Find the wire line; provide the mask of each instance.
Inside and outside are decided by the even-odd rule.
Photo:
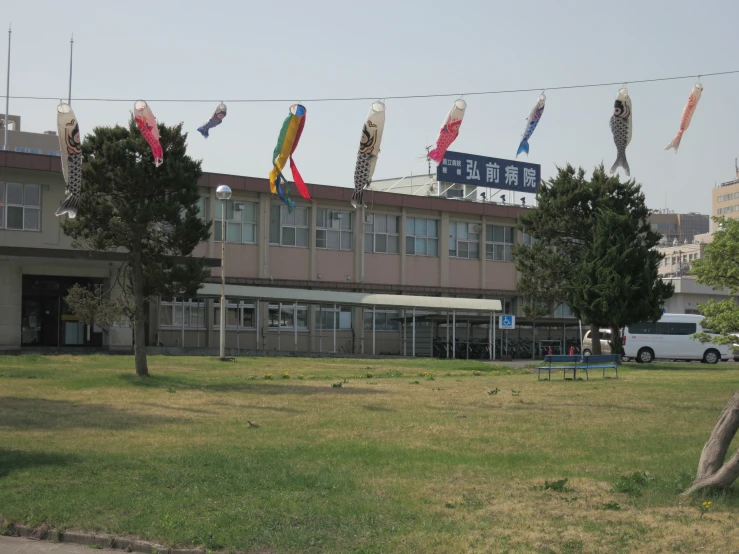
[[[389,96],[385,95],[369,97],[315,98],[300,101],[305,103],[332,102],[368,101],[379,99],[386,100],[397,100],[488,95],[509,94],[531,92],[578,89],[657,82],[728,75],[733,74],[739,74],[739,70],[728,71],[636,80],[622,80],[610,82],[548,87],[539,87],[456,93],[443,93]],[[146,102],[169,103],[278,103],[295,102],[295,97],[288,99],[267,98],[263,99],[232,99],[228,100],[218,99],[148,99]],[[139,99],[107,98],[75,98],[75,102],[134,102]],[[10,95],[10,99],[39,100],[60,100],[59,96],[18,96]],[[4,94],[0,98],[7,98]]]

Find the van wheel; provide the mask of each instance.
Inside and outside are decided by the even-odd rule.
[[[583,349],[583,355],[587,356],[591,355],[591,351],[589,349],[585,349],[584,351]]]
[[[717,364],[720,360],[720,354],[717,350],[713,349],[708,349],[704,354],[703,359],[704,363],[713,364]]]
[[[648,348],[643,348],[638,351],[637,356],[637,361],[641,363],[651,363],[654,359],[654,353],[652,349]]]

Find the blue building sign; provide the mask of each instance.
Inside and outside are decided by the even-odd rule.
[[[444,158],[437,168],[437,181],[479,186],[505,190],[533,193],[537,192],[541,178],[541,165],[513,160],[508,160],[447,151]]]

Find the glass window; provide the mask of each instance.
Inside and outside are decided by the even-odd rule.
[[[400,330],[400,312],[396,310],[387,310],[375,309],[375,331],[396,331]],[[372,318],[373,310],[368,308],[364,308],[364,326],[365,330],[372,330]]]
[[[287,246],[308,247],[309,233],[309,208],[305,207],[295,207],[292,214],[288,213],[287,206],[274,205],[270,207],[270,243],[278,245]]]
[[[41,219],[41,187],[35,184],[5,183],[0,183],[0,228],[5,228],[11,230],[39,231]]]
[[[257,224],[258,204],[254,202],[250,202],[235,200],[228,200],[226,203],[226,242],[253,244],[257,242]],[[223,208],[223,201],[216,201],[216,211],[213,229],[216,242],[220,242],[222,238]],[[207,204],[204,204],[201,209],[201,218],[203,213],[207,213]]]
[[[364,224],[365,238],[365,252],[384,253],[390,253],[395,254],[399,253],[399,223],[400,217],[386,214],[371,214],[366,214],[366,220]]]
[[[295,330],[295,319],[297,314],[297,330],[307,330],[308,316],[308,309],[306,305],[297,305],[297,310],[294,304],[269,304],[269,327],[274,329],[278,328],[291,330]]]
[[[351,321],[351,307],[338,307],[335,312],[333,305],[315,306],[315,329],[333,330],[335,321],[337,330],[347,330],[352,328]]]
[[[657,334],[657,324],[653,322],[638,322],[628,326],[628,333],[633,334]]]
[[[406,217],[406,255],[438,256],[438,224],[437,220],[414,217]]]
[[[175,327],[179,328],[183,327],[183,317],[184,317],[184,328],[205,328],[205,300],[196,298],[194,299],[183,299],[181,298],[167,299],[162,298],[160,304],[160,327]]]
[[[449,257],[462,258],[479,259],[480,224],[461,222],[450,222],[449,226],[450,230],[449,253]]]
[[[226,298],[226,327],[236,329],[254,329],[256,326],[256,311],[255,302],[251,300],[238,300]],[[214,317],[213,322],[214,328],[220,329],[220,319],[221,315],[220,306],[220,300],[214,303]]]
[[[316,247],[319,248],[333,250],[352,250],[353,235],[352,231],[353,227],[353,213],[346,211],[330,210],[323,208],[319,208],[316,215]]]
[[[486,260],[510,262],[514,260],[512,254],[514,239],[514,228],[508,226],[486,225]]]

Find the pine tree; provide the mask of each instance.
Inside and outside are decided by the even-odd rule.
[[[145,344],[146,301],[153,297],[195,296],[200,285],[209,274],[202,259],[189,257],[196,246],[210,237],[210,222],[201,219],[198,208],[199,194],[197,182],[202,173],[200,162],[192,159],[186,154],[186,137],[180,124],[171,128],[159,123],[160,141],[165,153],[163,165],[155,167],[150,147],[131,118],[128,127],[97,127],[83,142],[83,189],[80,199],[78,217],[62,222],[64,232],[74,239],[74,246],[100,252],[115,251],[126,254],[117,279],[129,301],[121,304],[129,306],[126,316],[134,323],[134,344],[136,373],[140,376],[148,375]]]

